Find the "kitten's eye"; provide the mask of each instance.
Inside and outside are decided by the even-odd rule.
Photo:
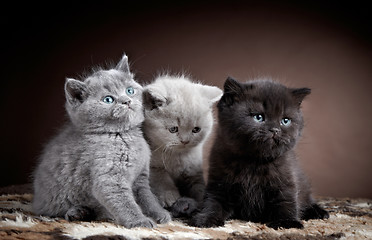
[[[195,127],[192,131],[193,133],[197,133],[201,131],[201,128],[199,127]]]
[[[172,127],[168,129],[170,133],[174,133],[178,132],[178,127],[174,126],[175,127]]]
[[[283,118],[280,122],[281,125],[285,126],[289,126],[291,123],[291,119],[287,118]]]
[[[102,101],[105,103],[110,104],[111,104],[115,101],[114,98],[115,97],[109,96],[105,96]]]
[[[134,88],[133,87],[129,87],[126,89],[126,93],[129,95],[133,95],[135,92]]]
[[[263,122],[264,120],[264,118],[262,114],[255,114],[257,115],[253,115],[253,119],[257,122]]]

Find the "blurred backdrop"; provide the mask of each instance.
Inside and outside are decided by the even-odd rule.
[[[297,149],[302,164],[312,183],[315,195],[342,197],[372,197],[372,126],[372,48],[370,8],[358,1],[343,3],[336,1],[213,1],[139,1],[106,2],[97,4],[68,1],[46,5],[14,3],[7,7],[2,6],[1,25],[1,137],[1,149],[0,182],[1,186],[27,183],[43,146],[66,120],[63,88],[66,76],[77,78],[93,66],[118,61],[124,52],[129,56],[131,67],[139,82],[144,84],[151,81],[159,72],[166,70],[173,72],[185,71],[204,83],[221,87],[228,75],[244,81],[256,76],[270,76],[291,87],[310,87],[313,91],[302,105],[306,123],[303,137]],[[207,144],[205,158],[209,157]]]

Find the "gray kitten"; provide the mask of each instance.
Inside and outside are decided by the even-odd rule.
[[[154,227],[155,223],[148,216],[160,223],[165,223],[171,220],[170,214],[161,207],[149,187],[149,172],[150,150],[141,130],[141,125],[144,120],[142,104],[142,87],[135,81],[129,70],[127,55],[123,55],[122,59],[115,68],[108,70],[98,70],[83,81],[67,79],[65,85],[66,102],[65,106],[70,120],[62,129],[46,146],[34,174],[34,190],[33,209],[36,214],[57,217],[64,217],[68,220],[112,219],[117,223],[129,228],[134,227]]]
[[[196,208],[198,203],[202,200],[205,187],[202,164],[203,164],[203,145],[211,132],[213,125],[212,107],[215,102],[219,100],[222,95],[222,90],[217,87],[205,85],[191,81],[188,77],[182,76],[161,75],[152,83],[144,87],[144,97],[145,115],[144,130],[145,136],[149,143],[152,151],[150,182],[151,189],[158,198],[161,205],[170,209],[174,217],[189,216]]]

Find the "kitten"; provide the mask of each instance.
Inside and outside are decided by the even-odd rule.
[[[270,80],[258,80],[241,83],[229,77],[224,84],[224,94],[218,104],[218,119],[219,123],[217,134],[210,157],[208,179],[203,205],[200,212],[193,216],[190,224],[199,227],[221,226],[227,218],[235,218],[249,221],[265,223],[272,228],[304,228],[300,220],[329,218],[329,214],[316,203],[311,196],[310,186],[300,168],[295,155],[294,148],[300,136],[304,125],[300,106],[305,96],[310,93],[310,89],[306,88],[292,89]]]
[[[33,209],[36,214],[58,217],[64,217],[68,220],[112,219],[117,223],[129,228],[134,227],[155,227],[155,222],[144,215],[150,216],[159,223],[164,223],[170,221],[170,214],[159,205],[149,186],[149,173],[150,149],[143,136],[141,126],[144,119],[142,103],[142,88],[134,79],[129,70],[127,56],[125,54],[116,67],[109,70],[98,70],[82,81],[67,78],[65,83],[66,107],[70,120],[62,129],[46,146],[34,174],[34,188]]]
[[[201,201],[205,187],[202,168],[203,160],[202,152],[203,150],[203,145],[211,132],[213,124],[212,107],[215,102],[219,100],[222,95],[222,90],[217,87],[204,85],[199,83],[192,82],[188,77],[182,76],[161,75],[152,83],[144,87],[144,101],[145,111],[144,134],[150,145],[152,152],[152,156],[150,170],[150,185],[153,192],[158,198],[161,205],[166,208],[170,208],[174,216],[188,216],[196,209],[197,203]]]

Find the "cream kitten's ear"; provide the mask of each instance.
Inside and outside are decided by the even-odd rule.
[[[212,104],[216,102],[222,97],[223,93],[223,91],[217,87],[213,86],[209,86],[201,85],[200,89],[201,95],[208,99],[208,100],[210,103],[210,105],[214,105]]]
[[[161,107],[167,103],[167,99],[165,97],[158,93],[153,91],[153,90],[146,88],[145,88],[143,92],[143,103],[146,110],[151,110],[156,109]]]
[[[130,72],[129,68],[128,59],[127,55],[125,54],[124,53],[121,59],[117,65],[116,65],[115,69],[121,71],[128,73]]]

